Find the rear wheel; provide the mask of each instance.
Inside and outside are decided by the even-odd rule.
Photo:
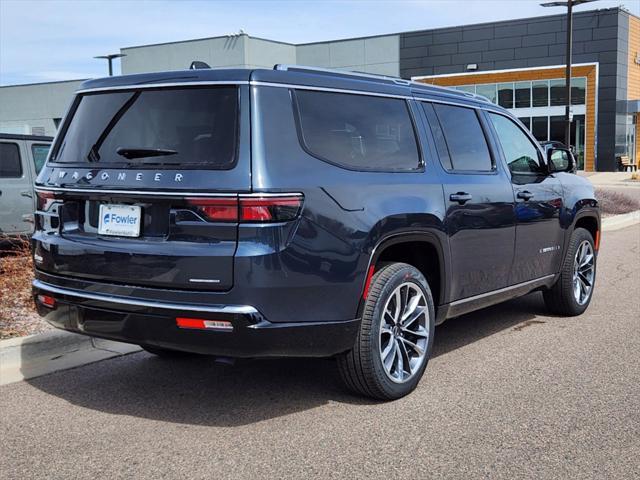
[[[589,231],[578,227],[572,234],[569,246],[561,269],[560,276],[555,284],[543,294],[546,306],[553,313],[565,316],[575,316],[583,313],[590,303],[595,282],[596,272],[596,257],[594,245],[594,240]]]
[[[402,263],[392,263],[384,266],[373,276],[367,297],[359,332],[353,349],[338,358],[338,365],[342,379],[350,390],[360,394],[378,399],[389,400],[400,398],[414,390],[423,374],[429,359],[433,342],[434,322],[434,307],[432,295],[426,279],[415,267]]]

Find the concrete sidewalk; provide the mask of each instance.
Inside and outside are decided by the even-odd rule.
[[[640,180],[632,180],[631,178],[632,172],[581,172],[577,175],[587,178],[595,187],[623,187],[636,188],[640,189]]]
[[[64,370],[122,355],[139,351],[139,346],[93,338],[83,335],[57,330],[53,330],[39,334],[18,338],[14,338],[0,341],[0,386],[26,379],[48,374],[60,370]]]

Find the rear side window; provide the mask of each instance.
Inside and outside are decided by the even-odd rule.
[[[18,144],[12,143],[0,143],[0,178],[17,178],[22,177],[23,174]]]
[[[540,162],[539,152],[527,135],[510,119],[498,114],[490,113],[489,116],[495,129],[505,157],[511,172],[515,174],[540,174],[544,172]]]
[[[126,164],[135,167],[142,165],[187,167],[218,169],[228,169],[234,166],[236,158],[238,115],[238,89],[234,87],[209,87],[205,88],[179,88],[98,93],[81,95],[58,150],[53,152],[50,161],[58,163]]]
[[[40,144],[32,144],[32,150],[33,158],[35,166],[36,174],[40,172],[44,165],[49,151],[50,149],[50,145]]]
[[[413,125],[405,100],[353,94],[297,90],[295,94],[297,105],[299,131],[303,145],[309,153],[325,161],[353,170],[396,171],[408,171],[420,168],[420,158]]]
[[[493,164],[485,136],[478,117],[474,109],[442,104],[434,104],[433,107],[444,135],[453,171],[493,171]]]

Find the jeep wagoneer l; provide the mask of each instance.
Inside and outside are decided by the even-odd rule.
[[[593,293],[601,218],[591,184],[573,174],[572,156],[561,148],[543,148],[509,112],[475,95],[398,79],[277,65],[273,70],[196,70],[115,77],[85,82],[76,95],[37,183],[37,209],[33,251],[36,273],[33,292],[40,312],[56,327],[93,336],[134,343],[157,355],[187,352],[235,357],[303,356],[335,357],[345,384],[358,393],[382,399],[399,398],[415,388],[426,367],[434,340],[434,326],[446,319],[540,289],[550,310],[563,315],[578,315],[586,309]]]

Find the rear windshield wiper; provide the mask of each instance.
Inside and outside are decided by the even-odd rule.
[[[177,151],[169,149],[163,149],[159,148],[155,149],[151,148],[127,148],[121,147],[116,150],[117,154],[124,157],[128,159],[144,158],[149,157],[163,156],[174,155],[178,153]]]

